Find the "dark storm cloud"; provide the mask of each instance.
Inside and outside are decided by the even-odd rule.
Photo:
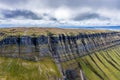
[[[77,21],[84,20],[95,19],[104,20],[108,20],[109,18],[102,16],[99,14],[95,13],[91,13],[87,12],[89,13],[83,13],[78,15],[73,18],[73,20]]]
[[[19,17],[25,19],[34,19],[35,20],[42,19],[42,18],[38,16],[38,15],[31,11],[27,10],[2,10],[1,12],[4,18],[18,18]]]

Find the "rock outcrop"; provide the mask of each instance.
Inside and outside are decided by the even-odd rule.
[[[48,56],[56,58],[60,60],[61,61],[66,61],[82,56],[86,55],[98,50],[106,49],[106,48],[114,46],[120,44],[120,33],[118,32],[108,32],[106,33],[85,34],[81,33],[78,35],[66,35],[62,34],[54,36],[55,35],[50,35],[46,36],[42,35],[37,37],[23,36],[8,36],[4,38],[0,41],[0,55],[2,56],[15,57],[19,57],[25,59],[32,60],[36,59],[35,60],[39,59],[38,60],[42,57]]]

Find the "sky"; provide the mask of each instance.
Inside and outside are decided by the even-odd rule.
[[[45,26],[49,27],[64,26],[116,26],[120,25],[120,4],[119,6],[120,0],[0,0],[0,27],[3,26],[38,26],[42,27]]]

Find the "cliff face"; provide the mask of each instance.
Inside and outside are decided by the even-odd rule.
[[[120,33],[118,32],[106,32],[108,33],[104,33],[86,34],[81,33],[78,35],[72,35],[70,36],[62,34],[55,36],[51,36],[53,35],[46,36],[42,35],[38,37],[22,36],[10,36],[3,38],[0,42],[0,54],[1,56],[16,57],[20,57],[24,59],[31,59],[29,60],[40,59],[41,57],[50,56],[59,59],[61,61],[65,61],[69,60],[82,56],[86,55],[98,50],[106,49],[106,48],[114,46],[120,44]]]

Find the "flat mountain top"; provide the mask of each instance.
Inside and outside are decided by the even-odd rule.
[[[23,27],[19,27],[15,28],[0,28],[0,34],[15,35],[34,35],[32,34],[39,35],[47,35],[48,32],[50,32],[54,34],[69,34],[73,33],[76,34],[81,33],[85,33],[89,34],[94,33],[109,32],[111,31],[107,30],[96,30],[82,29],[70,29],[56,28],[49,28],[35,27],[31,27],[27,28]]]

